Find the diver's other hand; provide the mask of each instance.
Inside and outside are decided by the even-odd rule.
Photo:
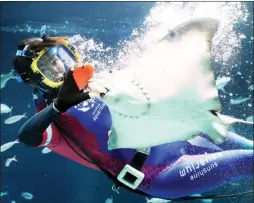
[[[89,80],[86,88],[89,92],[89,94],[91,94],[95,97],[99,97],[106,94],[109,90],[98,83],[93,79]]]
[[[90,98],[94,98],[99,97],[101,96],[97,94],[92,92],[90,92],[88,93]]]
[[[64,112],[66,111],[73,106],[77,105],[78,104],[83,101],[91,98],[89,94],[89,92],[83,92],[84,87],[87,85],[88,80],[92,77],[93,73],[92,74],[89,66],[88,68],[85,66],[81,66],[83,67],[78,67],[74,69],[69,69],[65,75],[64,81],[62,86],[59,92],[58,96],[54,101],[54,105],[56,109],[60,112]]]

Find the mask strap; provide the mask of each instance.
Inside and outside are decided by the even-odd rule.
[[[29,45],[26,45],[23,50],[17,50],[16,55],[17,56],[27,56],[25,54],[29,47]]]
[[[16,52],[16,56],[25,56],[25,53],[28,49],[29,45],[26,45],[23,50],[17,50]],[[22,76],[17,76],[16,79],[18,83],[22,83],[23,81],[21,77]]]
[[[43,25],[41,28],[40,33],[40,37],[43,39],[49,37],[49,35],[48,30],[46,25]]]
[[[16,80],[18,83],[22,83],[23,81],[21,77],[19,75],[18,77],[17,75]]]
[[[40,36],[42,39],[46,37],[48,37],[47,27],[45,24],[43,27],[42,25],[40,32]],[[16,56],[27,56],[26,53],[26,52],[29,48],[29,45],[26,45],[23,50],[17,50],[16,52]],[[22,83],[23,81],[21,77],[22,76],[17,76],[16,79],[18,83]]]

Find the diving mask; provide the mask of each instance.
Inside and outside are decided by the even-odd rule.
[[[66,40],[62,40],[55,45],[51,47],[47,47],[45,48],[35,55],[29,56],[26,54],[28,49],[30,48],[26,46],[23,50],[18,50],[16,54],[18,56],[22,56],[30,58],[31,62],[29,66],[31,68],[26,68],[22,71],[18,71],[22,79],[29,83],[34,82],[32,83],[40,84],[40,86],[48,87],[52,89],[60,87],[62,85],[64,78],[64,73],[68,71],[72,67],[80,65],[82,63],[80,55],[74,49]],[[27,76],[28,77],[24,77],[24,75]]]
[[[75,57],[73,53],[66,47],[62,45],[57,45],[53,47],[51,47],[41,53],[38,58],[34,60],[31,66],[36,70],[37,68],[45,78],[52,83],[57,83],[62,82],[64,77],[64,73],[66,72],[72,67],[76,66],[78,61]]]

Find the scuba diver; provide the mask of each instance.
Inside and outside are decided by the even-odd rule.
[[[120,186],[141,195],[173,200],[182,200],[229,197],[238,195],[217,195],[197,197],[190,197],[194,194],[207,192],[224,184],[233,181],[253,177],[253,142],[230,132],[225,142],[216,146],[206,134],[202,133],[198,136],[188,141],[182,141],[159,145],[148,149],[123,149],[109,150],[107,145],[112,123],[109,108],[99,99],[108,90],[102,91],[94,88],[93,83],[94,67],[90,64],[83,64],[80,55],[68,42],[68,37],[48,37],[25,39],[18,45],[18,49],[13,61],[14,69],[19,76],[19,80],[33,87],[34,98],[37,111],[21,128],[18,133],[19,141],[34,148],[45,146],[57,153],[90,168],[103,172],[116,183],[116,187]]]

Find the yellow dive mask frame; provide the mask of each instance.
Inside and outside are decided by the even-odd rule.
[[[60,87],[63,83],[63,80],[61,81],[56,82],[48,78],[38,67],[38,62],[44,54],[48,52],[48,50],[52,48],[52,47],[48,47],[40,51],[38,56],[32,59],[31,70],[35,76],[36,75],[40,77],[37,78],[40,79],[43,84],[51,88],[56,88]],[[72,58],[75,59],[76,65],[78,66],[82,64],[81,56],[79,54],[66,40],[61,40],[63,41],[58,41],[58,43],[54,46],[53,47],[58,46],[60,45],[61,46],[67,50],[68,50],[69,54],[71,54]]]

